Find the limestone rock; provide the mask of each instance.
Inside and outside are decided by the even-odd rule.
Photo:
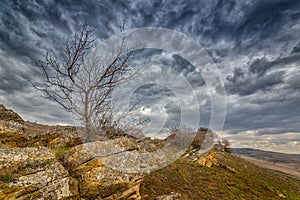
[[[219,164],[217,159],[216,158],[216,153],[214,149],[210,151],[206,156],[202,157],[201,157],[195,161],[197,163],[203,166],[210,167],[213,165],[217,165]]]
[[[38,124],[26,123],[25,130],[25,136],[27,140],[31,142],[32,146],[46,146],[55,149],[62,147],[67,147],[65,146],[71,147],[77,145],[82,144],[82,142],[76,131],[75,127],[66,126],[44,127]]]
[[[0,147],[26,147],[30,146],[34,147],[41,146],[49,147],[55,149],[62,147],[71,147],[82,143],[81,139],[76,132],[76,128],[67,126],[59,126],[51,127],[44,125],[35,124],[35,123],[26,122],[22,124],[12,121],[0,121]]]
[[[170,195],[164,195],[156,198],[156,200],[180,200],[181,198],[181,194],[172,192]]]
[[[0,104],[0,120],[7,121],[11,121],[16,122],[22,124],[24,124],[24,121],[18,114],[11,110],[4,107],[4,105]]]
[[[276,193],[278,196],[279,197],[285,199],[287,198],[284,194],[278,191],[276,191]]]
[[[74,199],[79,198],[78,188],[78,184],[77,180],[69,176],[68,172],[59,162],[55,160],[55,155],[48,149],[44,147],[32,148],[29,147],[25,148],[0,148],[0,199],[59,199],[72,198]]]
[[[65,156],[64,161],[64,165],[68,167],[70,170],[75,169],[80,165],[84,163],[97,157],[104,157],[115,154],[136,149],[138,149],[138,144],[137,146],[136,140],[129,138],[119,138],[117,139],[105,141],[99,141],[87,143],[80,145],[78,145],[70,149],[67,155]]]
[[[79,181],[80,194],[85,199],[140,199],[139,188],[140,182],[146,173],[148,173],[151,166],[159,165],[165,158],[159,152],[155,153],[147,154],[139,152],[139,147],[135,139],[124,137],[107,141],[87,143],[73,147],[69,151],[63,158],[64,164],[69,170],[72,176],[77,178]]]
[[[197,163],[203,166],[210,167],[213,165],[219,166],[220,167],[232,173],[238,173],[238,172],[235,168],[231,167],[226,164],[222,163],[218,161],[218,157],[217,154],[218,150],[214,149],[212,149],[208,154],[202,157],[197,158],[195,161]],[[221,155],[219,154],[218,154],[219,156]]]
[[[24,127],[23,125],[18,123],[19,122],[7,121],[0,121],[0,147],[5,147],[3,146],[10,147],[15,147],[22,146],[22,147],[26,146],[26,142],[27,140],[24,134]]]
[[[201,130],[197,131],[197,132],[191,146],[195,148],[199,148],[206,149],[212,147],[214,142],[214,135],[213,131],[212,131],[208,129],[203,129],[205,130]]]
[[[201,128],[197,132],[193,132],[189,133],[183,132],[182,136],[180,137],[178,133],[174,133],[166,138],[165,141],[168,143],[176,142],[174,146],[179,146],[180,148],[180,143],[184,144],[182,149],[185,149],[185,151],[182,155],[182,157],[187,158],[190,160],[194,161],[206,155],[210,152],[210,150],[214,148],[214,140],[215,136],[214,132],[208,129]],[[188,140],[187,137],[191,137]],[[184,142],[182,141],[187,140]],[[177,139],[175,138],[178,137]]]
[[[56,148],[69,146],[70,147],[75,146],[81,144],[82,144],[82,142],[80,138],[76,133],[76,131],[69,131],[66,127],[65,129],[61,128],[52,132],[53,135],[52,136],[56,134],[56,137],[48,142],[48,146],[51,148]],[[49,133],[51,134],[51,132]]]

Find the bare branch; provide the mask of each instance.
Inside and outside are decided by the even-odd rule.
[[[129,63],[133,53],[132,51],[125,48],[127,37],[124,31],[124,23],[121,29],[123,36],[120,44],[115,52],[109,52],[105,55],[97,55],[90,52],[95,45],[96,39],[93,35],[96,28],[91,28],[85,23],[80,32],[69,39],[65,42],[63,59],[59,59],[51,53],[47,52],[43,61],[39,61],[37,65],[41,70],[43,78],[43,82],[37,83],[32,83],[33,87],[37,90],[41,92],[43,97],[57,103],[67,111],[72,112],[84,123],[87,133],[91,130],[91,123],[97,124],[98,127],[115,126],[128,113],[124,113],[119,119],[114,119],[114,114],[115,110],[111,97],[112,93],[117,85],[131,78],[130,67]],[[130,74],[127,76],[124,74]]]

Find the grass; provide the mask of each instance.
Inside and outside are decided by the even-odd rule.
[[[49,165],[49,164],[53,163],[53,160],[51,159],[46,160],[43,164],[45,165]]]
[[[154,199],[158,196],[169,194],[172,192],[177,192],[181,194],[183,199],[260,199],[280,199],[279,194],[285,195],[287,199],[299,199],[300,193],[300,181],[285,174],[266,169],[260,168],[237,157],[226,153],[218,153],[218,161],[231,167],[237,170],[237,173],[233,173],[218,166],[212,166],[211,168],[205,167],[182,158],[179,159],[167,167],[151,173],[150,175],[145,178],[141,185],[141,191],[142,199]]]
[[[11,181],[12,179],[12,175],[8,174],[3,175],[1,178],[3,181]]]
[[[54,150],[54,153],[57,158],[59,158],[63,156],[70,148],[69,146],[64,146],[66,147],[61,147],[57,149]]]

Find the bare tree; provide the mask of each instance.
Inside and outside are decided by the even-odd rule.
[[[43,61],[39,61],[37,65],[42,71],[44,82],[38,82],[32,83],[35,89],[42,92],[44,98],[54,101],[64,108],[65,110],[74,114],[83,122],[87,134],[92,133],[92,126],[96,124],[100,128],[113,123],[112,103],[111,94],[116,86],[130,77],[125,75],[132,69],[129,65],[130,60],[133,52],[126,48],[126,36],[124,33],[122,40],[117,49],[113,52],[108,52],[103,55],[97,55],[96,51],[90,51],[95,46],[96,42],[94,35],[95,29],[89,27],[85,24],[82,28],[79,34],[76,34],[71,38],[66,41],[64,48],[64,59],[58,59],[54,54],[47,52]]]

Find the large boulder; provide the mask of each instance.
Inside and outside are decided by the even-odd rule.
[[[63,160],[64,161],[64,165],[71,171],[75,170],[78,167],[84,163],[90,161],[95,158],[100,157],[105,157],[127,151],[138,149],[138,146],[136,140],[129,138],[119,138],[117,139],[105,141],[99,141],[87,143],[80,145],[78,145],[74,147],[69,150],[67,156],[66,154]]]
[[[29,147],[25,148],[0,148],[0,199],[68,199],[79,199],[78,186],[77,180],[69,176],[68,171],[55,159],[55,155],[48,149],[44,147],[32,148]]]
[[[80,195],[85,199],[139,199],[141,198],[139,193],[140,183],[143,177],[150,172],[150,168],[154,166],[158,167],[162,163],[164,162],[165,158],[160,152],[152,153],[146,153],[139,148],[141,148],[135,139],[123,137],[121,138],[100,142],[100,141],[88,143],[76,146],[70,149],[63,159],[64,165],[70,171],[71,175],[79,180]]]

